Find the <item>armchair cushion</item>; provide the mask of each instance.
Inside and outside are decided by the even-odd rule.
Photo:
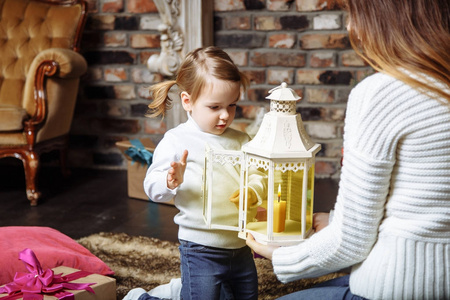
[[[4,105],[0,104],[0,131],[17,131],[23,129],[23,122],[27,117],[27,113],[25,109],[21,107],[10,105]]]

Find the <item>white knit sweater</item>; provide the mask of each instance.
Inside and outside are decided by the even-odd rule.
[[[402,82],[379,72],[367,78],[357,85],[350,94],[347,111],[344,138],[344,159],[338,195],[333,219],[329,226],[297,246],[278,248],[273,255],[273,267],[280,281],[285,282],[326,274],[353,265],[350,280],[351,293],[370,299],[450,299],[450,105],[423,95]]]

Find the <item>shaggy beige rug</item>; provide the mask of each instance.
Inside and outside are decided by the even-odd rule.
[[[117,299],[121,300],[131,288],[140,287],[149,290],[159,285],[167,283],[173,278],[180,277],[180,265],[178,244],[153,238],[138,236],[131,236],[121,233],[100,233],[79,239],[78,242],[106,263],[109,267],[115,271],[115,277],[117,281]],[[292,292],[308,288],[318,283],[344,275],[344,273],[334,273],[314,279],[306,279],[293,282],[287,284],[283,284],[277,280],[273,272],[271,261],[257,257],[255,260],[258,272],[259,290],[259,299],[273,299]]]

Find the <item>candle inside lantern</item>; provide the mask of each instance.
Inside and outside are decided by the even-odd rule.
[[[286,206],[286,201],[282,201],[281,198],[281,185],[279,185],[278,190],[278,197],[277,201],[274,201],[274,209],[273,228],[273,232],[277,232],[277,233],[285,231]]]

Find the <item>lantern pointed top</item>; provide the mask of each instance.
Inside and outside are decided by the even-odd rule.
[[[296,101],[300,99],[301,98],[293,89],[289,88],[288,87],[287,83],[283,82],[281,85],[274,88],[269,91],[269,96],[266,97],[266,99],[282,101]]]

